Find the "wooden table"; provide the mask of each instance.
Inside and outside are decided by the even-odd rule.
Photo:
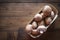
[[[34,39],[29,36],[25,31],[26,30],[24,30],[27,23],[31,20],[38,10],[40,10],[40,9],[42,6],[48,4],[46,3],[1,3],[0,6],[0,40],[59,40],[60,38],[60,17],[58,17],[56,21],[51,25],[47,32],[42,35],[41,37]],[[59,3],[52,3],[58,10],[60,13],[60,10]],[[60,15],[60,14],[59,14],[59,15]]]

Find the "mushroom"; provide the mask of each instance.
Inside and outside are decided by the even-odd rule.
[[[42,10],[43,14],[44,12],[43,16],[45,17],[50,15],[52,10],[53,9],[49,6],[48,5],[44,6],[44,8]]]
[[[50,24],[52,20],[51,17],[49,17],[45,19],[45,24],[48,25]]]
[[[32,27],[32,25],[30,24],[28,24],[25,29],[27,31],[25,32],[31,33]]]
[[[38,23],[38,27],[40,25],[44,25],[44,21],[43,20],[39,22]]]
[[[33,29],[37,28],[37,24],[34,20],[32,23],[32,27]]]
[[[55,12],[51,11],[51,18],[53,19],[55,14],[53,13]]]
[[[41,31],[40,32],[40,34],[44,33],[47,29],[44,25],[39,25],[41,26],[38,26],[37,30]]]
[[[34,20],[38,22],[42,20],[42,15],[40,15],[39,13],[34,16]]]

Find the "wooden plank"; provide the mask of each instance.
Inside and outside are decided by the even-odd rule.
[[[26,16],[30,16],[34,15],[37,11],[39,11],[44,4],[44,3],[10,3],[6,4],[8,3],[2,4],[4,3],[0,4],[1,5],[0,8],[1,12],[0,10],[0,17],[3,17],[1,16],[6,17],[21,17]],[[45,4],[46,4],[47,3],[45,3]],[[40,7],[40,5],[41,5],[41,6]]]
[[[60,2],[60,0],[2,0],[4,1],[0,0],[0,2],[23,2],[21,3],[26,2]]]
[[[44,4],[48,4],[46,3],[3,3],[1,4],[0,5],[0,17],[20,17],[27,16],[31,16],[35,14],[40,8],[41,10],[41,8]],[[59,4],[60,6],[60,3],[52,3],[58,10],[60,9]],[[41,5],[41,6],[40,7],[40,5]],[[59,15],[60,15],[60,14],[59,13]],[[59,12],[60,12],[60,11],[59,11]]]
[[[7,40],[14,40],[15,39],[14,32],[9,31],[8,33],[7,31]]]
[[[55,21],[55,29],[60,29],[60,18],[56,18],[58,19]]]
[[[14,40],[17,40],[18,34],[18,32],[14,32]]]
[[[19,30],[17,29],[23,26],[23,28],[26,26],[29,21],[30,21],[31,17],[9,17],[11,18],[7,17],[2,17],[0,20],[0,30],[5,30],[3,29],[10,30]],[[28,21],[28,22],[27,23],[27,21]]]
[[[7,32],[0,32],[0,40],[7,40]]]

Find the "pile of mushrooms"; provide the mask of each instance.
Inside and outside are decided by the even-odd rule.
[[[34,36],[40,35],[44,33],[47,29],[47,27],[53,19],[55,15],[54,11],[52,9],[49,5],[47,5],[43,7],[42,11],[36,14],[33,19],[31,23],[28,24],[25,29],[26,29],[26,32]]]

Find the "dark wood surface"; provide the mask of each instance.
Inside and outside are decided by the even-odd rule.
[[[20,2],[23,3],[27,3],[25,2],[29,3],[30,2],[31,3],[36,2],[34,3],[41,2],[46,2],[55,3],[60,2],[60,0],[0,0],[0,2],[7,2],[14,3],[12,2],[16,3],[14,2],[18,3]]]
[[[44,5],[49,3],[1,3],[0,6],[0,40],[60,40],[60,3],[50,3],[53,5],[58,9],[59,15],[55,22],[49,27],[51,28],[48,28],[47,32],[44,33],[41,37],[34,39],[29,36],[25,31],[26,30],[24,30],[27,23],[31,20],[38,10],[40,10],[40,8]]]

